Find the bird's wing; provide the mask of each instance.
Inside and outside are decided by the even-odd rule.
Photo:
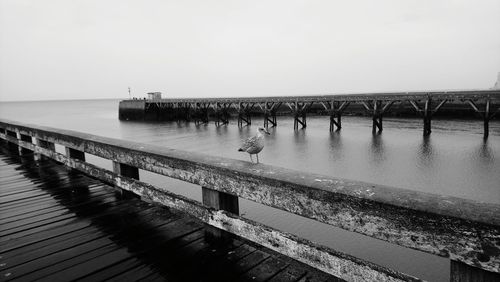
[[[240,148],[240,150],[246,151],[249,148],[255,145],[257,141],[257,136],[253,136],[245,140]]]

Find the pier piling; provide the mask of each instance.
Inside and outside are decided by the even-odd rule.
[[[251,116],[250,112],[254,105],[253,103],[250,107],[250,103],[246,103],[246,105],[243,104],[245,103],[239,102],[237,107],[238,113],[238,126],[241,127],[243,126],[243,122],[245,122],[247,126],[250,125],[251,125]]]
[[[226,125],[229,124],[229,116],[228,109],[229,105],[225,103],[216,103],[216,105],[214,108],[215,112],[215,116],[216,120],[215,121],[215,125],[218,127],[222,125]]]
[[[269,123],[271,123],[273,128],[274,127],[277,126],[276,113],[276,109],[282,104],[280,103],[270,103],[266,102],[264,106],[264,127],[267,129],[269,127]]]
[[[471,99],[467,100],[467,102],[473,109],[483,120],[483,124],[484,128],[483,135],[484,139],[487,139],[489,135],[489,122],[500,110],[500,108],[496,108],[498,109],[493,113],[492,114],[490,110],[490,106],[491,102],[489,97],[485,101],[484,107],[484,111],[480,110],[480,107]]]
[[[209,120],[208,105],[207,105],[204,103],[196,103],[196,104],[194,112],[195,111],[194,117],[195,125],[204,124],[208,124]]]
[[[329,105],[327,106],[323,103],[320,104],[330,113],[330,132],[337,131],[338,131],[342,128],[341,123],[341,118],[342,114],[347,107],[349,106],[350,102],[346,101],[340,103],[340,101],[333,101],[329,102],[325,102]]]
[[[431,126],[432,118],[435,113],[439,111],[439,109],[449,100],[445,99],[441,100],[435,108],[432,108],[432,100],[430,96],[425,99],[424,106],[425,107],[421,108],[417,101],[409,100],[409,102],[417,112],[417,113],[423,117],[423,134],[424,136],[428,136],[432,133]]]

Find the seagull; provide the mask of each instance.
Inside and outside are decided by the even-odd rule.
[[[265,128],[259,127],[255,136],[249,138],[244,141],[242,146],[240,147],[238,151],[246,152],[250,154],[250,158],[252,163],[253,163],[252,155],[255,154],[257,155],[257,163],[259,163],[258,153],[264,148],[264,137],[263,133],[270,135],[268,134],[270,134]]]

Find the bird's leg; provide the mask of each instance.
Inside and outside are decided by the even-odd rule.
[[[259,163],[258,153],[257,155],[256,153],[257,159],[257,163]]]
[[[253,163],[252,154],[248,154],[250,155],[251,162]]]

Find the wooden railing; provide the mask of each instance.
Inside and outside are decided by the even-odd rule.
[[[466,273],[471,277],[491,277],[496,280],[500,271],[500,205],[476,202],[454,197],[437,195],[308,173],[272,166],[170,149],[163,147],[97,136],[78,132],[24,124],[0,119],[0,138],[55,160],[89,175],[134,193],[147,200],[185,212],[211,225],[250,240],[348,281],[412,281],[418,279],[329,248],[255,222],[238,215],[238,198],[243,198],[347,230],[406,247],[452,259],[452,280]],[[203,203],[177,195],[155,186],[139,181],[139,168],[148,171],[203,186]],[[85,161],[85,152],[113,161],[114,171],[106,170]],[[66,147],[66,155],[56,152],[55,143]]]

